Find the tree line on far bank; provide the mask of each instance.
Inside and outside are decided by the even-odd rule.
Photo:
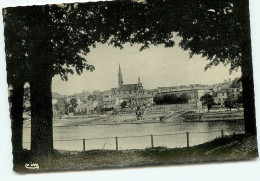
[[[173,94],[157,95],[155,96],[153,100],[156,105],[176,104],[183,104],[188,103],[189,99],[188,95],[184,93],[179,96],[175,95],[177,94],[171,93]],[[233,108],[235,108],[239,105],[243,103],[243,96],[241,95],[239,95],[237,99],[232,98],[230,94],[228,94],[227,98],[224,100],[223,105],[224,106],[230,110]],[[207,107],[208,111],[210,111],[213,106],[216,105],[220,105],[220,103],[218,103],[218,104],[214,102],[214,98],[213,95],[207,93],[200,98],[200,100],[202,103],[202,105]]]
[[[225,98],[223,105],[224,103],[224,106],[230,110],[233,108],[238,108],[240,104],[243,104],[243,96],[241,95],[239,95],[237,99],[232,98],[230,94],[229,93],[226,99]],[[210,94],[206,93],[208,94],[203,95],[200,99],[200,100],[202,103],[202,105],[207,107],[208,111],[210,111],[213,106],[216,105],[221,105],[220,103],[216,104],[214,101],[214,97]]]
[[[153,100],[157,105],[172,104],[183,104],[188,103],[189,99],[190,98],[186,95],[188,94],[182,94],[179,96],[175,95],[177,94],[171,93],[173,94],[157,95],[155,96]]]

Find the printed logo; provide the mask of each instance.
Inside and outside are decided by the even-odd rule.
[[[30,169],[35,169],[39,170],[39,164],[35,163],[27,163],[26,165],[25,163],[25,168]]]

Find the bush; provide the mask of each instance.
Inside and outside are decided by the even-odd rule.
[[[101,108],[102,113],[103,112],[112,111],[115,109],[112,107],[108,107],[110,108]]]
[[[164,95],[156,95],[153,100],[157,105],[170,104],[183,104],[188,103],[189,98],[188,98],[187,94],[183,94],[179,96],[178,96],[174,94],[168,94]]]

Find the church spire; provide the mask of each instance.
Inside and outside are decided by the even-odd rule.
[[[140,78],[140,76],[138,76],[138,84],[140,84],[141,83]]]
[[[118,87],[121,87],[123,84],[123,78],[120,65],[119,63],[119,67],[118,78]]]
[[[117,74],[123,74],[121,72],[121,68],[119,63],[119,73]]]

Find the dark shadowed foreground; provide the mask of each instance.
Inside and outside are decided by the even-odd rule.
[[[57,151],[51,156],[39,159],[39,161],[34,160],[33,163],[37,163],[39,166],[39,170],[27,169],[25,168],[25,164],[30,160],[29,151],[24,151],[23,155],[20,162],[15,164],[14,171],[22,173],[27,173],[52,171],[75,170],[106,168],[113,168],[130,167],[154,165],[165,165],[174,164],[203,162],[220,161],[245,160],[258,157],[257,142],[255,136],[241,135],[235,135],[222,138],[216,138],[215,140],[203,144],[188,148],[180,148],[168,149],[164,147],[150,148],[143,150],[126,150],[122,151],[106,150],[95,150],[83,152],[61,151]]]

